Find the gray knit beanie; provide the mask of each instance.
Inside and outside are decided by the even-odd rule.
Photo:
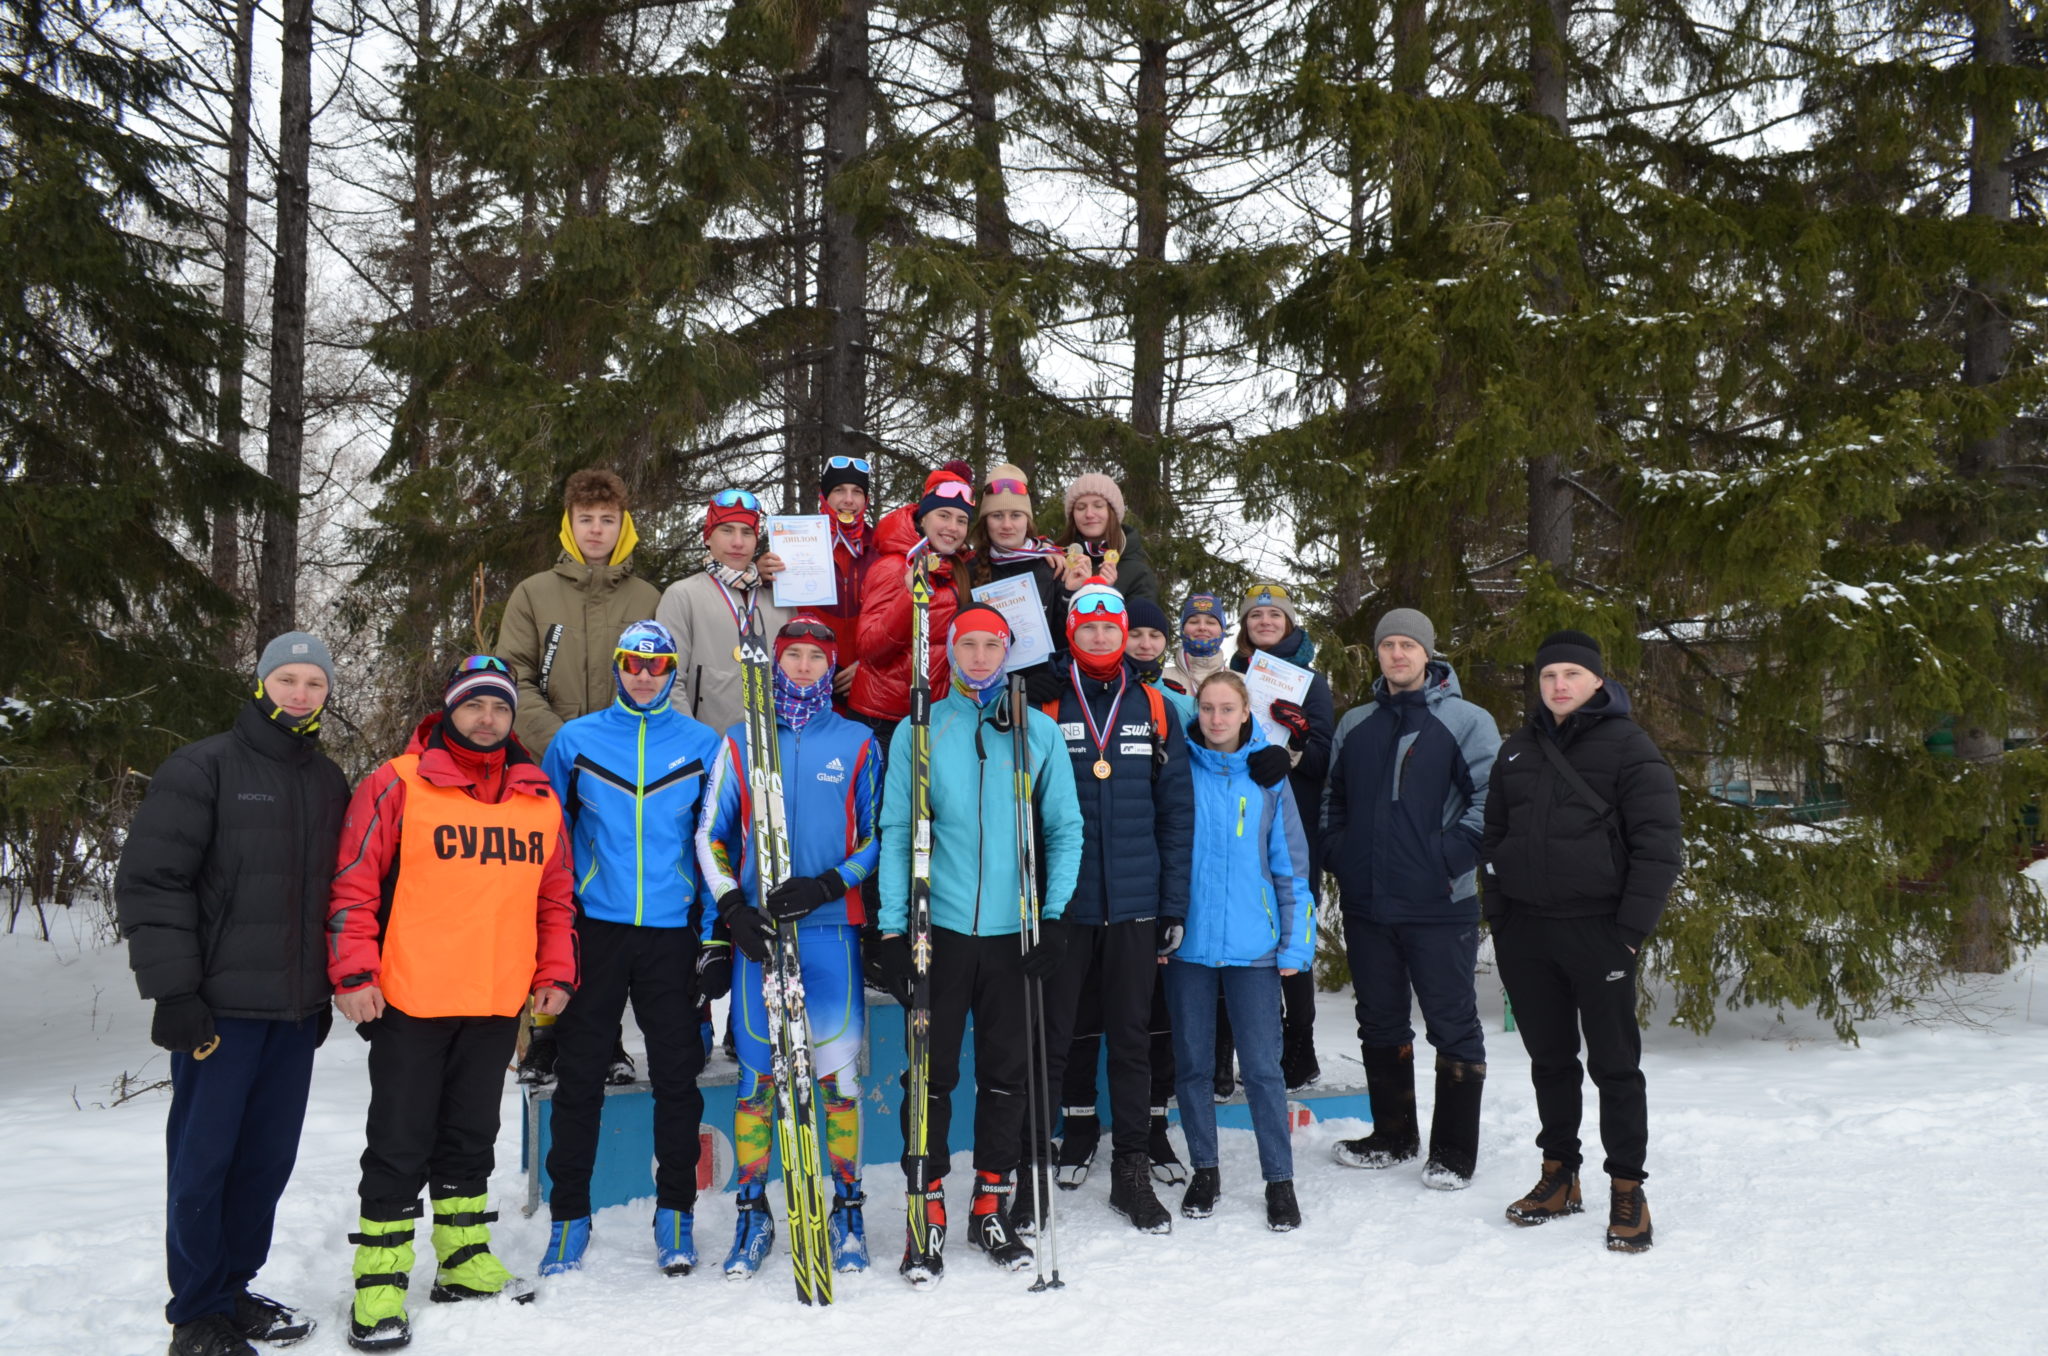
[[[309,663],[318,666],[326,676],[331,687],[334,680],[332,656],[326,644],[316,636],[304,631],[290,631],[273,638],[264,648],[257,664],[256,675],[260,683],[277,669],[290,663]]]
[[[1374,634],[1375,649],[1390,636],[1404,636],[1419,642],[1429,654],[1434,655],[1437,651],[1435,627],[1429,618],[1419,610],[1411,608],[1396,608],[1385,614],[1377,624]]]

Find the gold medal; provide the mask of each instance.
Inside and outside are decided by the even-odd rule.
[[[1112,774],[1112,766],[1106,759],[1098,759],[1093,765],[1093,774],[1099,780],[1107,780]]]
[[[737,662],[743,662],[743,646],[736,645],[733,651],[733,659]]]

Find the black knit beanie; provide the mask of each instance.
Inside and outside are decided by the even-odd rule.
[[[1599,642],[1586,633],[1575,630],[1558,630],[1545,637],[1537,651],[1535,665],[1538,672],[1548,665],[1564,663],[1575,664],[1604,679],[1605,675],[1604,664]]]

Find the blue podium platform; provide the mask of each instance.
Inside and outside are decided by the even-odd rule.
[[[861,1161],[865,1167],[896,1167],[904,1150],[899,1116],[903,1093],[900,1080],[906,1066],[904,1012],[892,999],[869,993],[866,1036],[859,1065],[862,1092]],[[631,1085],[607,1088],[591,1191],[592,1208],[598,1210],[654,1195],[653,1099],[650,1085],[644,1080]],[[737,1092],[737,1067],[720,1056],[698,1081],[706,1103],[700,1127],[699,1192],[731,1189],[735,1160],[731,1136]],[[552,1088],[525,1089],[521,1163],[527,1179],[525,1213],[533,1214],[545,1201],[549,1185],[544,1163],[551,1143]],[[1309,1119],[1370,1118],[1369,1105],[1364,1087],[1320,1086],[1289,1095],[1291,1107],[1305,1108]],[[972,1147],[974,1092],[971,1020],[962,1049],[960,1082],[953,1095],[949,1148],[956,1152]],[[1216,1107],[1218,1126],[1250,1130],[1250,1112],[1241,1093]],[[1106,1067],[1097,1072],[1098,1104],[1107,1122]]]

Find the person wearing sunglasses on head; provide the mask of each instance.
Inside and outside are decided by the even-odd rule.
[[[1322,851],[1319,813],[1335,729],[1334,699],[1327,678],[1316,672],[1301,702],[1275,701],[1270,716],[1287,731],[1286,750],[1292,766],[1288,776],[1297,805],[1310,808],[1302,815],[1307,842],[1307,880],[1320,905]],[[1302,668],[1311,668],[1316,647],[1300,624],[1297,606],[1287,587],[1275,581],[1253,583],[1241,601],[1241,626],[1230,669],[1243,674],[1254,652],[1261,651]],[[1311,1085],[1321,1076],[1314,1045],[1314,978],[1312,965],[1286,979],[1283,1072],[1290,1091]]]
[[[965,597],[963,568],[975,503],[968,466],[951,461],[928,476],[918,503],[892,511],[876,526],[875,559],[868,576],[859,629],[860,666],[847,699],[851,713],[876,730],[886,753],[896,725],[910,710],[912,617],[911,580],[917,567],[928,569],[932,595],[929,616],[931,643],[928,677],[935,695],[945,690],[950,671],[941,640]]]
[[[773,635],[789,618],[789,610],[775,605],[769,585],[782,568],[781,560],[771,553],[755,558],[763,527],[763,508],[753,492],[729,488],[712,495],[702,523],[709,557],[706,569],[670,585],[662,595],[654,617],[675,636],[681,672],[673,698],[678,708],[718,732],[742,717],[740,638],[757,614],[763,635]]]
[[[157,767],[127,835],[114,883],[117,918],[142,997],[155,1001],[150,1040],[170,1053],[172,1095],[166,1123],[166,1250],[174,1356],[250,1352],[249,1341],[295,1342],[313,1331],[314,1319],[248,1289],[269,1253],[276,1207],[295,1163],[316,1049],[333,1023],[322,939],[335,850],[349,796],[348,781],[317,744],[334,674],[328,646],[308,632],[287,632],[267,643],[256,666],[254,695],[239,709],[231,729],[183,746]]]
[[[1153,1194],[1151,1181],[1155,1142],[1165,1147],[1164,1177],[1179,1165],[1165,1136],[1166,1097],[1154,1098],[1154,1011],[1161,959],[1177,948],[1187,913],[1195,810],[1186,735],[1161,692],[1141,681],[1126,659],[1128,615],[1124,597],[1098,577],[1075,593],[1065,628],[1071,655],[1064,664],[1064,692],[1042,708],[1065,734],[1085,835],[1076,892],[1063,917],[1069,941],[1061,964],[1045,985],[1048,1086],[1062,1089],[1063,1141],[1059,1162],[1063,1186],[1069,1175],[1068,1148],[1098,1135],[1095,1090],[1097,1040],[1108,1045],[1112,1130],[1110,1206],[1143,1233],[1170,1233],[1171,1217]],[[1040,1171],[1022,1180],[1041,1189],[1050,1172],[1050,1146],[1026,1139]],[[1030,1218],[1029,1202],[1020,1188],[1017,1217]],[[1069,1063],[1078,1036],[1085,1069]]]
[[[1070,595],[1091,577],[1101,577],[1129,598],[1156,598],[1156,582],[1136,527],[1126,522],[1125,500],[1121,489],[1109,476],[1090,472],[1077,477],[1064,491],[1066,526],[1058,540],[1065,553],[1063,587]]]
[[[546,1277],[580,1269],[591,1232],[590,1184],[597,1152],[609,1052],[629,1001],[645,1043],[654,1103],[656,1265],[669,1275],[686,1274],[695,1264],[693,1229],[703,1099],[696,1082],[707,1057],[699,1023],[696,971],[708,899],[697,871],[694,834],[719,741],[712,730],[672,706],[680,666],[676,640],[659,622],[638,622],[617,636],[613,667],[614,701],[603,710],[567,723],[551,745],[543,767],[561,802],[577,867],[576,905],[583,981],[557,1024],[558,1059],[549,1156],[551,1234],[539,1271]]]
[[[1029,486],[1020,468],[1002,463],[991,470],[984,485],[969,543],[972,554],[968,563],[965,582],[971,597],[972,589],[1021,574],[1030,575],[1045,614],[1047,634],[1058,644],[1065,638],[1066,594],[1063,585],[1064,553],[1050,539],[1036,533]],[[1036,705],[1055,700],[1065,688],[1061,667],[1065,655],[1057,653],[1045,661],[1020,670],[1026,680],[1029,699]]]
[[[385,762],[356,789],[344,821],[327,922],[327,967],[339,1009],[369,1042],[370,1101],[359,1191],[361,1204],[349,1342],[360,1350],[391,1350],[411,1342],[406,1296],[423,1185],[432,1200],[432,1241],[438,1264],[432,1299],[443,1302],[533,1295],[490,1251],[488,1179],[494,1167],[505,1073],[516,1043],[518,1015],[530,998],[537,1012],[561,1013],[578,981],[570,843],[560,802],[545,775],[512,732],[519,695],[509,667],[498,657],[479,654],[458,664],[446,683],[442,707],[419,722],[403,755]]]
[[[844,641],[834,670],[835,696],[842,713],[859,665],[854,647],[869,569],[875,561],[874,528],[870,518],[872,463],[865,457],[837,455],[827,458],[820,482],[819,507],[832,522],[836,601],[832,606],[811,609]]]
[[[770,1030],[762,986],[771,946],[780,929],[795,928],[814,1074],[825,1111],[826,1151],[835,1201],[828,1222],[835,1270],[864,1271],[867,1261],[860,1183],[860,1090],[856,1065],[866,1030],[858,929],[869,920],[867,892],[880,854],[875,826],[880,807],[882,760],[878,742],[866,726],[833,712],[831,700],[837,633],[817,617],[803,615],[784,626],[775,639],[774,708],[792,873],[785,880],[759,880],[751,830],[756,810],[751,795],[746,723],[730,728],[719,748],[697,833],[698,865],[721,924],[701,963],[715,986],[729,983],[736,999],[733,1027],[741,1072],[733,1138],[738,1160],[738,1213],[735,1238],[723,1268],[730,1279],[750,1279],[768,1256],[774,1232],[767,1191],[774,1112]]]

